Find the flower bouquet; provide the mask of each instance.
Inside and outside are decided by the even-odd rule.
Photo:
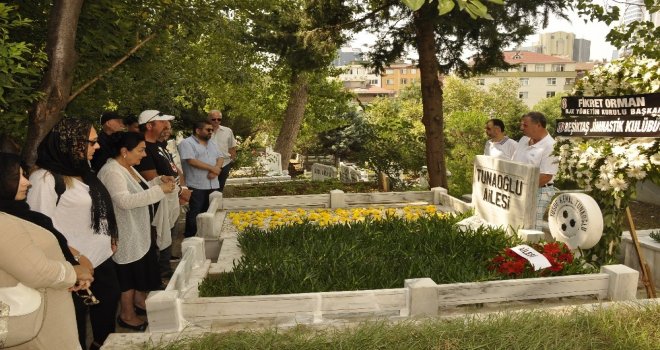
[[[507,248],[488,262],[488,269],[497,273],[500,277],[507,278],[519,278],[542,277],[591,273],[595,270],[585,263],[583,259],[575,256],[565,243],[559,242],[543,242],[539,243],[531,243],[528,245],[541,254],[548,260],[551,265],[550,267],[536,271],[529,261],[516,253],[511,248]]]

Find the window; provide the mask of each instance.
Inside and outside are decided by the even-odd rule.
[[[526,91],[520,91],[518,95],[520,99],[527,99],[528,97],[528,92]]]
[[[538,72],[544,72],[545,70],[545,65],[543,64],[536,64],[535,67],[535,71]]]
[[[477,79],[476,82],[477,85],[484,86],[485,84],[485,79]]]
[[[527,72],[527,65],[523,65],[525,64],[521,65],[520,64],[519,70],[522,72]]]
[[[417,74],[417,69],[413,68],[414,69],[410,69],[410,73],[413,74]]]
[[[394,72],[394,70],[392,69],[387,69],[385,70],[386,74],[393,74]]]
[[[392,85],[394,84],[393,79],[387,79],[386,82],[387,85]]]
[[[406,78],[401,78],[400,80],[400,84],[405,85],[408,83],[408,79]]]
[[[552,71],[559,72],[563,72],[565,69],[565,65],[563,64],[553,64],[552,67]]]
[[[555,96],[555,91],[547,91],[546,94],[546,98],[553,97]]]
[[[407,72],[407,70],[405,69],[400,69],[400,74],[406,74]]]
[[[565,85],[574,85],[575,83],[575,78],[566,78],[565,83]]]
[[[520,78],[520,86],[528,86],[529,84],[529,78]]]
[[[552,85],[552,86],[556,85],[556,78],[547,78],[547,85]]]
[[[379,83],[378,79],[371,79],[373,80],[369,80],[369,84],[374,85],[378,85]]]

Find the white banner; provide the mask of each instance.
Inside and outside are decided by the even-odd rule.
[[[552,266],[548,259],[540,253],[531,247],[527,245],[519,245],[510,249],[515,252],[515,253],[529,261],[532,266],[533,266],[535,271],[542,269],[547,268]]]

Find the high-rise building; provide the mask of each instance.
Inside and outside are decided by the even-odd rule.
[[[576,62],[585,62],[589,61],[590,57],[590,50],[591,44],[590,40],[584,39],[574,39],[572,60]]]
[[[539,35],[539,45],[541,46],[543,54],[548,55],[557,56],[569,59],[569,60],[573,58],[573,50],[575,38],[575,34],[568,32],[558,31],[560,32],[543,33]]]

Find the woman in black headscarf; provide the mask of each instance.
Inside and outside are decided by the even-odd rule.
[[[117,227],[110,195],[91,169],[89,162],[95,151],[99,148],[97,132],[88,121],[70,118],[66,118],[59,121],[38,147],[36,164],[39,168],[29,176],[33,187],[29,193],[27,201],[32,208],[50,217],[55,227],[66,237],[69,245],[87,257],[93,263],[95,280],[90,289],[101,302],[92,306],[85,305],[82,299],[74,297],[80,344],[86,349],[86,315],[89,310],[94,338],[91,348],[98,348],[115,329],[114,319],[120,292],[116,271],[111,257],[116,247]]]
[[[30,183],[25,177],[20,165],[20,158],[15,154],[0,153],[0,225],[3,229],[0,233],[0,299],[9,298],[1,301],[12,303],[19,309],[31,304],[44,308],[43,321],[22,317],[9,317],[8,338],[0,345],[18,349],[26,348],[33,349],[76,349],[79,345],[75,323],[75,314],[69,290],[88,288],[93,279],[89,268],[77,264],[73,266],[65,261],[63,251],[75,262],[64,237],[54,228],[48,217],[30,210],[25,200]],[[36,293],[37,303],[33,304],[29,296]],[[40,293],[44,293],[44,301],[38,302]],[[35,338],[33,331],[38,331]]]

